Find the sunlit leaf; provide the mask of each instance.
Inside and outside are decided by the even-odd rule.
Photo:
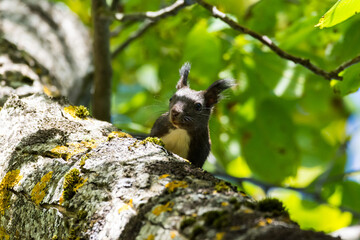
[[[256,118],[246,129],[242,137],[242,147],[244,156],[250,168],[258,177],[270,182],[281,182],[287,177],[294,175],[299,164],[298,151],[295,140],[294,130],[294,126],[290,118],[284,109],[278,104],[278,103],[271,101],[264,101],[258,109]]]
[[[342,96],[344,96],[357,91],[360,87],[360,69],[359,67],[355,65],[345,70],[343,76],[343,80],[341,81],[331,80],[331,85],[336,93],[338,93]]]
[[[161,86],[158,78],[157,69],[153,66],[149,64],[146,64],[139,68],[136,75],[137,75],[138,81],[142,86],[148,90],[153,93],[155,93],[159,91]]]
[[[357,20],[351,22],[350,26],[346,28],[346,30],[342,35],[340,39],[336,41],[332,50],[329,55],[330,59],[331,60],[336,61],[337,64],[340,64],[349,60],[357,56],[360,52],[360,33],[359,29],[360,23],[360,21],[357,17]]]
[[[319,21],[319,23],[315,26],[320,28],[321,29],[327,27],[331,27],[346,20],[359,12],[360,12],[360,1],[356,0],[338,0],[325,14]]]
[[[236,177],[247,177],[251,175],[251,172],[248,166],[245,161],[242,157],[238,157],[232,161],[227,165],[227,170],[228,174],[229,174]]]
[[[360,193],[360,184],[356,182],[352,181],[346,181],[342,183],[342,193],[343,191],[342,200],[342,205],[349,208],[359,212],[360,210],[360,197],[359,199]]]
[[[286,190],[275,190],[271,192],[271,196],[280,198],[284,203],[285,207],[288,209],[292,220],[298,222],[303,229],[315,229],[327,232],[331,232],[348,225],[351,223],[352,218],[351,214],[347,212],[343,212],[337,208],[329,206],[324,204],[320,205],[314,202],[307,200],[302,200],[300,194],[292,191]]]
[[[220,47],[220,41],[214,34],[207,31],[207,25],[206,21],[199,21],[193,28],[187,36],[186,41],[184,52],[184,57],[183,62],[188,61],[192,63],[192,66],[190,78],[199,78],[203,79],[206,78],[213,81],[216,79],[216,76],[221,67],[220,62],[221,58]]]

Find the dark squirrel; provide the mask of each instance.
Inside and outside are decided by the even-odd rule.
[[[154,124],[151,130],[150,137],[160,137],[165,145],[166,149],[182,157],[187,159],[193,164],[198,167],[202,167],[210,152],[211,144],[209,133],[209,127],[208,123],[213,107],[220,99],[220,93],[233,85],[232,80],[222,79],[217,81],[212,84],[206,90],[200,91],[191,90],[188,84],[188,77],[190,70],[190,63],[185,63],[180,70],[180,78],[176,86],[177,92],[170,98],[169,107],[169,111],[159,117]]]

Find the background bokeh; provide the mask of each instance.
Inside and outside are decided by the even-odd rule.
[[[212,82],[220,78],[234,78],[238,85],[224,94],[224,98],[216,108],[210,122],[213,157],[207,162],[204,168],[236,184],[256,199],[272,196],[281,199],[289,210],[292,219],[298,222],[302,228],[330,232],[349,225],[358,223],[360,215],[360,193],[359,176],[360,170],[359,135],[360,94],[350,94],[354,89],[353,82],[359,82],[360,65],[354,65],[343,72],[344,82],[326,80],[303,67],[281,58],[258,41],[249,36],[238,33],[219,20],[212,17],[200,6],[194,5],[181,10],[175,15],[162,20],[113,58],[112,111],[112,122],[122,129],[132,132],[149,132],[156,118],[167,109],[168,100],[175,90],[175,85],[179,77],[178,70],[184,62],[189,61],[193,65],[189,77],[192,89],[201,90],[207,88]],[[325,12],[334,4],[333,0],[316,1],[306,0],[208,0],[241,24],[261,34],[267,35],[285,51],[293,55],[309,59],[316,65],[325,70],[332,70],[360,53],[360,15],[356,16],[332,28],[322,29],[314,27]],[[126,13],[158,10],[175,2],[168,0],[122,0],[120,10]],[[131,33],[139,28],[142,22],[124,26],[114,19],[110,30],[119,32],[111,40],[112,51],[127,39]],[[68,7],[74,11],[91,30],[90,0],[60,0]]]

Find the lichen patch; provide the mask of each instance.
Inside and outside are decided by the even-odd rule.
[[[74,168],[75,169],[70,170],[65,176],[63,187],[63,189],[64,189],[59,201],[61,205],[65,200],[70,200],[76,193],[78,189],[84,185],[87,180],[88,179],[85,179],[80,176],[80,172],[78,169]]]
[[[84,141],[72,143],[68,143],[64,146],[58,146],[50,150],[51,151],[47,154],[51,157],[62,158],[67,161],[68,160],[73,156],[80,153],[84,153],[87,152],[92,149],[97,147],[99,141],[94,140],[90,140],[88,141]]]
[[[19,183],[22,178],[22,176],[18,174],[20,174],[20,171],[21,170],[18,169],[10,171],[4,176],[0,184],[0,214],[4,215],[5,214],[5,210],[10,207],[10,199],[12,194],[9,190]]]
[[[122,213],[120,212],[133,208],[133,199],[130,199],[128,203],[126,203],[121,207],[119,208],[118,213]]]
[[[169,192],[173,192],[176,188],[186,188],[188,187],[188,183],[185,181],[173,180],[175,181],[170,182],[165,185],[166,188],[168,188]]]
[[[115,138],[131,138],[133,137],[129,134],[124,132],[118,131],[114,131],[110,133],[107,138],[107,141],[109,141]]]
[[[160,205],[154,208],[155,209],[151,212],[155,215],[158,216],[162,213],[165,212],[169,212],[173,210],[174,203],[173,202],[169,202],[164,205]]]
[[[38,205],[39,205],[41,201],[42,201],[46,194],[46,189],[47,185],[51,179],[52,177],[53,171],[50,171],[42,177],[40,181],[36,184],[31,193],[31,197],[34,202]]]
[[[70,105],[70,106],[64,108],[64,111],[72,116],[73,118],[78,119],[82,119],[86,120],[87,118],[90,114],[86,107],[82,106],[83,105],[78,106],[74,106]]]

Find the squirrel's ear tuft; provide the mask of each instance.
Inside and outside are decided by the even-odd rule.
[[[220,93],[225,90],[235,85],[233,80],[226,79],[222,79],[215,82],[211,85],[208,88],[205,92],[204,94],[205,102],[207,107],[211,107],[215,105],[220,99]]]
[[[188,77],[191,67],[190,63],[188,62],[186,62],[181,68],[179,72],[180,72],[180,78],[176,86],[177,90],[178,89],[185,87],[188,87]]]

